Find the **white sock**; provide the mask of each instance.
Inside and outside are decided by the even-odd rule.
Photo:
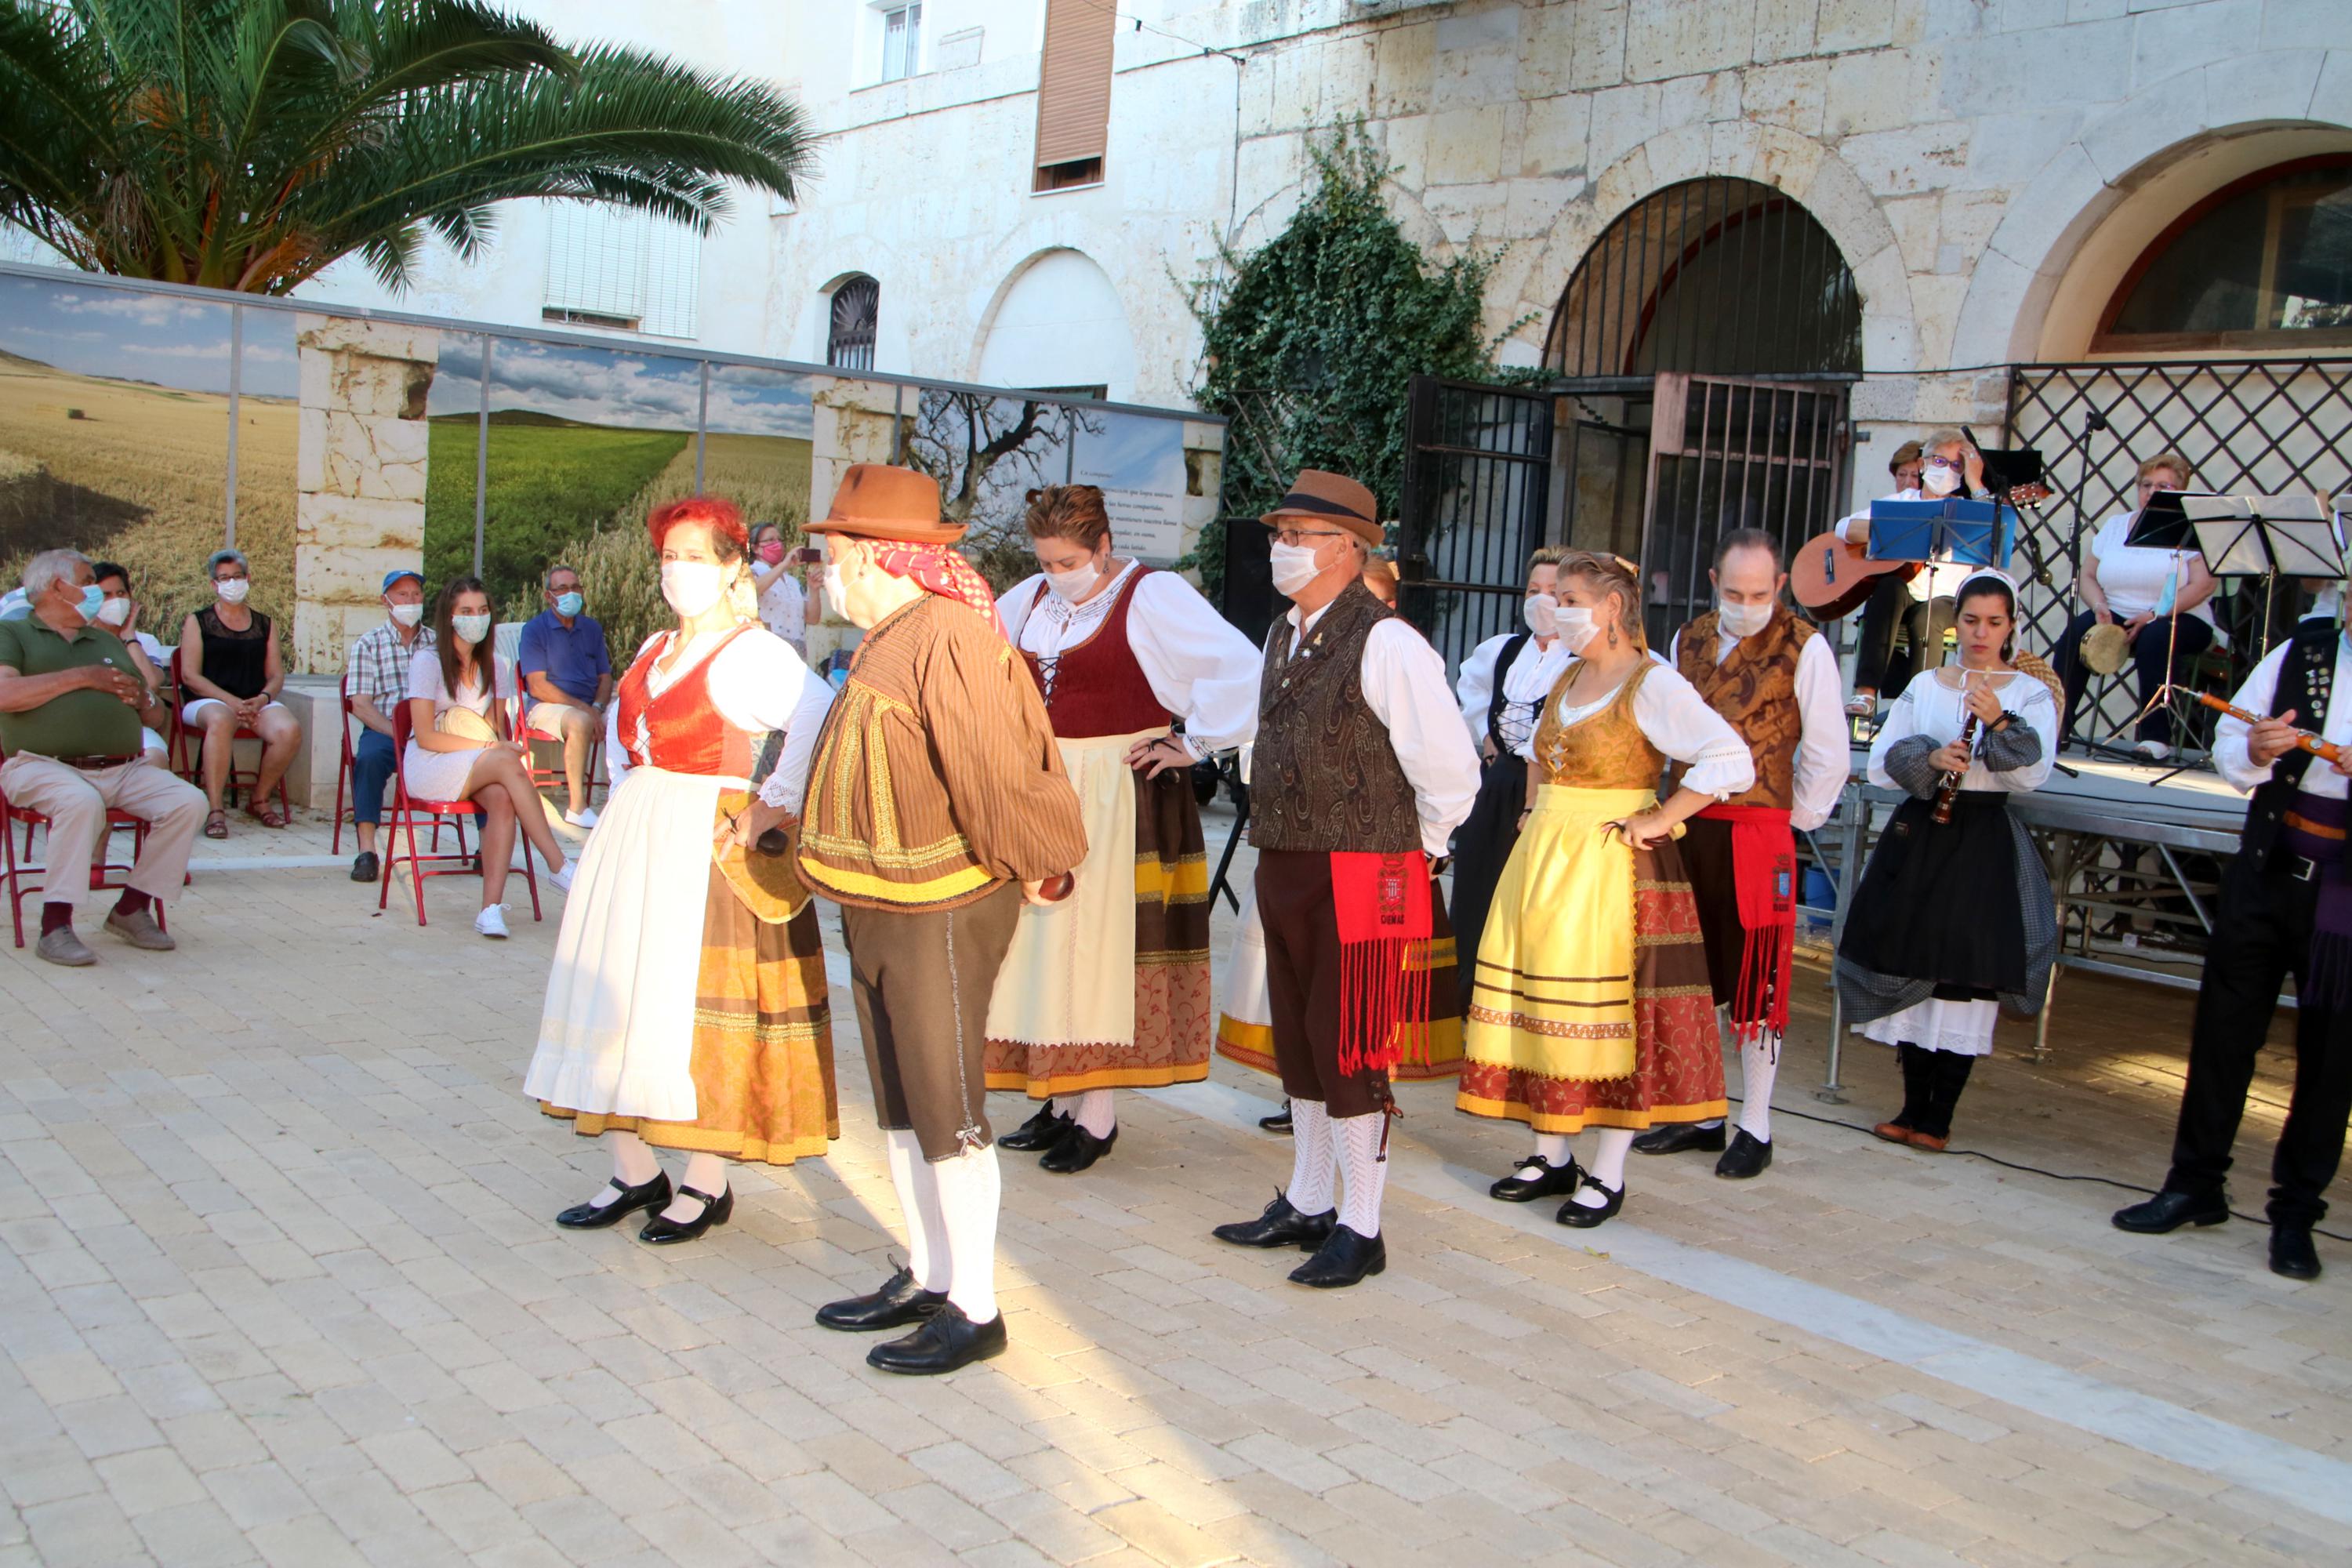
[[[660,1171],[658,1161],[651,1148],[634,1131],[616,1131],[606,1134],[613,1159],[614,1178],[631,1186],[641,1185],[652,1180]],[[592,1206],[602,1208],[619,1199],[620,1193],[608,1185],[590,1200]]]
[[[974,1323],[989,1322],[999,1314],[994,1288],[994,1253],[1001,1194],[1001,1173],[993,1144],[963,1152],[929,1166],[938,1195],[949,1259],[948,1300]]]
[[[1622,1190],[1625,1160],[1635,1135],[1632,1129],[1597,1129],[1591,1161],[1587,1168],[1597,1181],[1612,1190]],[[1572,1200],[1580,1205],[1597,1208],[1606,1206],[1608,1196],[1590,1184],[1580,1184]]]
[[[1294,1209],[1305,1215],[1320,1215],[1334,1208],[1336,1151],[1333,1139],[1333,1125],[1325,1102],[1293,1100],[1294,1173],[1285,1194]]]
[[[693,1221],[705,1212],[705,1206],[699,1200],[683,1195],[682,1189],[689,1187],[710,1195],[714,1204],[728,1191],[726,1161],[717,1153],[697,1152],[690,1156],[683,1174],[677,1184],[678,1193],[663,1211],[664,1216],[681,1223]]]
[[[886,1131],[886,1148],[888,1166],[906,1221],[908,1273],[921,1289],[944,1292],[950,1274],[939,1188],[932,1167],[923,1159],[916,1135],[911,1130]]]
[[[1532,1158],[1542,1158],[1553,1171],[1563,1168],[1572,1155],[1572,1140],[1570,1135],[1538,1132],[1534,1136],[1535,1144]],[[1524,1159],[1513,1173],[1531,1180],[1541,1173],[1531,1167],[1530,1162]]]
[[[1336,1140],[1344,1173],[1344,1200],[1338,1221],[1366,1239],[1379,1236],[1381,1208],[1388,1166],[1382,1156],[1382,1139],[1389,1118],[1383,1111],[1329,1121],[1328,1124]]]
[[[1076,1124],[1099,1140],[1108,1138],[1116,1127],[1116,1115],[1112,1090],[1108,1089],[1087,1090],[1076,1098],[1057,1097],[1056,1104],[1075,1118]]]
[[[1739,1128],[1761,1142],[1770,1142],[1770,1100],[1777,1069],[1780,1041],[1777,1034],[1759,1028],[1740,1047],[1744,1102],[1737,1122]]]

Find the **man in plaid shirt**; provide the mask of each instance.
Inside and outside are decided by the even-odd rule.
[[[411,666],[416,652],[436,649],[436,631],[423,625],[425,592],[419,574],[401,568],[384,575],[382,596],[389,616],[385,624],[362,636],[351,647],[346,673],[352,711],[363,725],[356,744],[353,769],[353,809],[359,848],[350,877],[356,882],[374,882],[382,871],[375,841],[385,788],[395,771],[396,758],[393,740],[393,713],[408,694]]]

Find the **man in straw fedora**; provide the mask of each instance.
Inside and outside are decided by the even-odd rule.
[[[836,612],[866,631],[820,738],[811,773],[798,853],[807,885],[840,904],[855,1001],[891,1172],[907,1222],[909,1258],[877,1292],[824,1306],[816,1321],[841,1331],[913,1330],[870,1351],[868,1364],[899,1373],[941,1373],[1002,1352],[1008,1342],[994,1294],[994,1246],[1001,1187],[994,1142],[984,1110],[983,1047],[991,997],[1023,903],[1066,898],[1087,847],[1079,812],[1034,679],[1004,637],[988,586],[953,547],[965,530],[942,521],[937,480],[912,469],[867,463],[847,468],[825,517],[806,531],[824,539],[826,594]]]
[[[1292,1106],[1296,1159],[1291,1181],[1257,1219],[1216,1227],[1216,1238],[1239,1246],[1313,1251],[1289,1279],[1318,1289],[1351,1286],[1386,1267],[1379,1212],[1386,1168],[1391,1072],[1406,1041],[1427,1036],[1399,1025],[1425,1015],[1426,970],[1405,962],[1412,942],[1431,935],[1431,863],[1444,857],[1452,832],[1467,815],[1479,784],[1478,760],[1453,704],[1442,658],[1419,633],[1366,590],[1360,574],[1381,532],[1371,491],[1354,479],[1307,468],[1270,513],[1272,583],[1293,605],[1268,633],[1252,779],[1253,840],[1259,852],[1255,894],[1265,930],[1274,1054]]]

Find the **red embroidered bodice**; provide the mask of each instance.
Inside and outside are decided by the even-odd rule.
[[[639,657],[621,680],[617,694],[616,731],[632,766],[650,765],[679,773],[748,777],[754,761],[751,737],[726,721],[709,697],[709,671],[737,636],[753,627],[748,625],[738,628],[656,696],[650,689],[655,662],[675,646],[677,633],[663,634]],[[643,719],[645,751],[639,751],[639,720]]]
[[[1117,590],[1118,598],[1097,628],[1083,641],[1045,658],[1023,649],[1023,656],[1043,695],[1055,736],[1071,739],[1126,735],[1170,726],[1174,719],[1159,702],[1129,640],[1129,617],[1137,585],[1150,570],[1139,565]],[[1034,616],[1051,590],[1041,581],[1028,613]]]

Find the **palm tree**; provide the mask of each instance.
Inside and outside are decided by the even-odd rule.
[[[492,237],[495,203],[523,197],[593,199],[648,212],[702,230],[728,212],[730,181],[788,197],[812,167],[816,139],[791,98],[754,80],[710,76],[641,50],[604,46],[569,50],[534,25],[470,0],[0,0],[0,214],[88,270],[257,293],[284,294],[354,251],[389,289],[405,288],[426,228],[471,260]]]

